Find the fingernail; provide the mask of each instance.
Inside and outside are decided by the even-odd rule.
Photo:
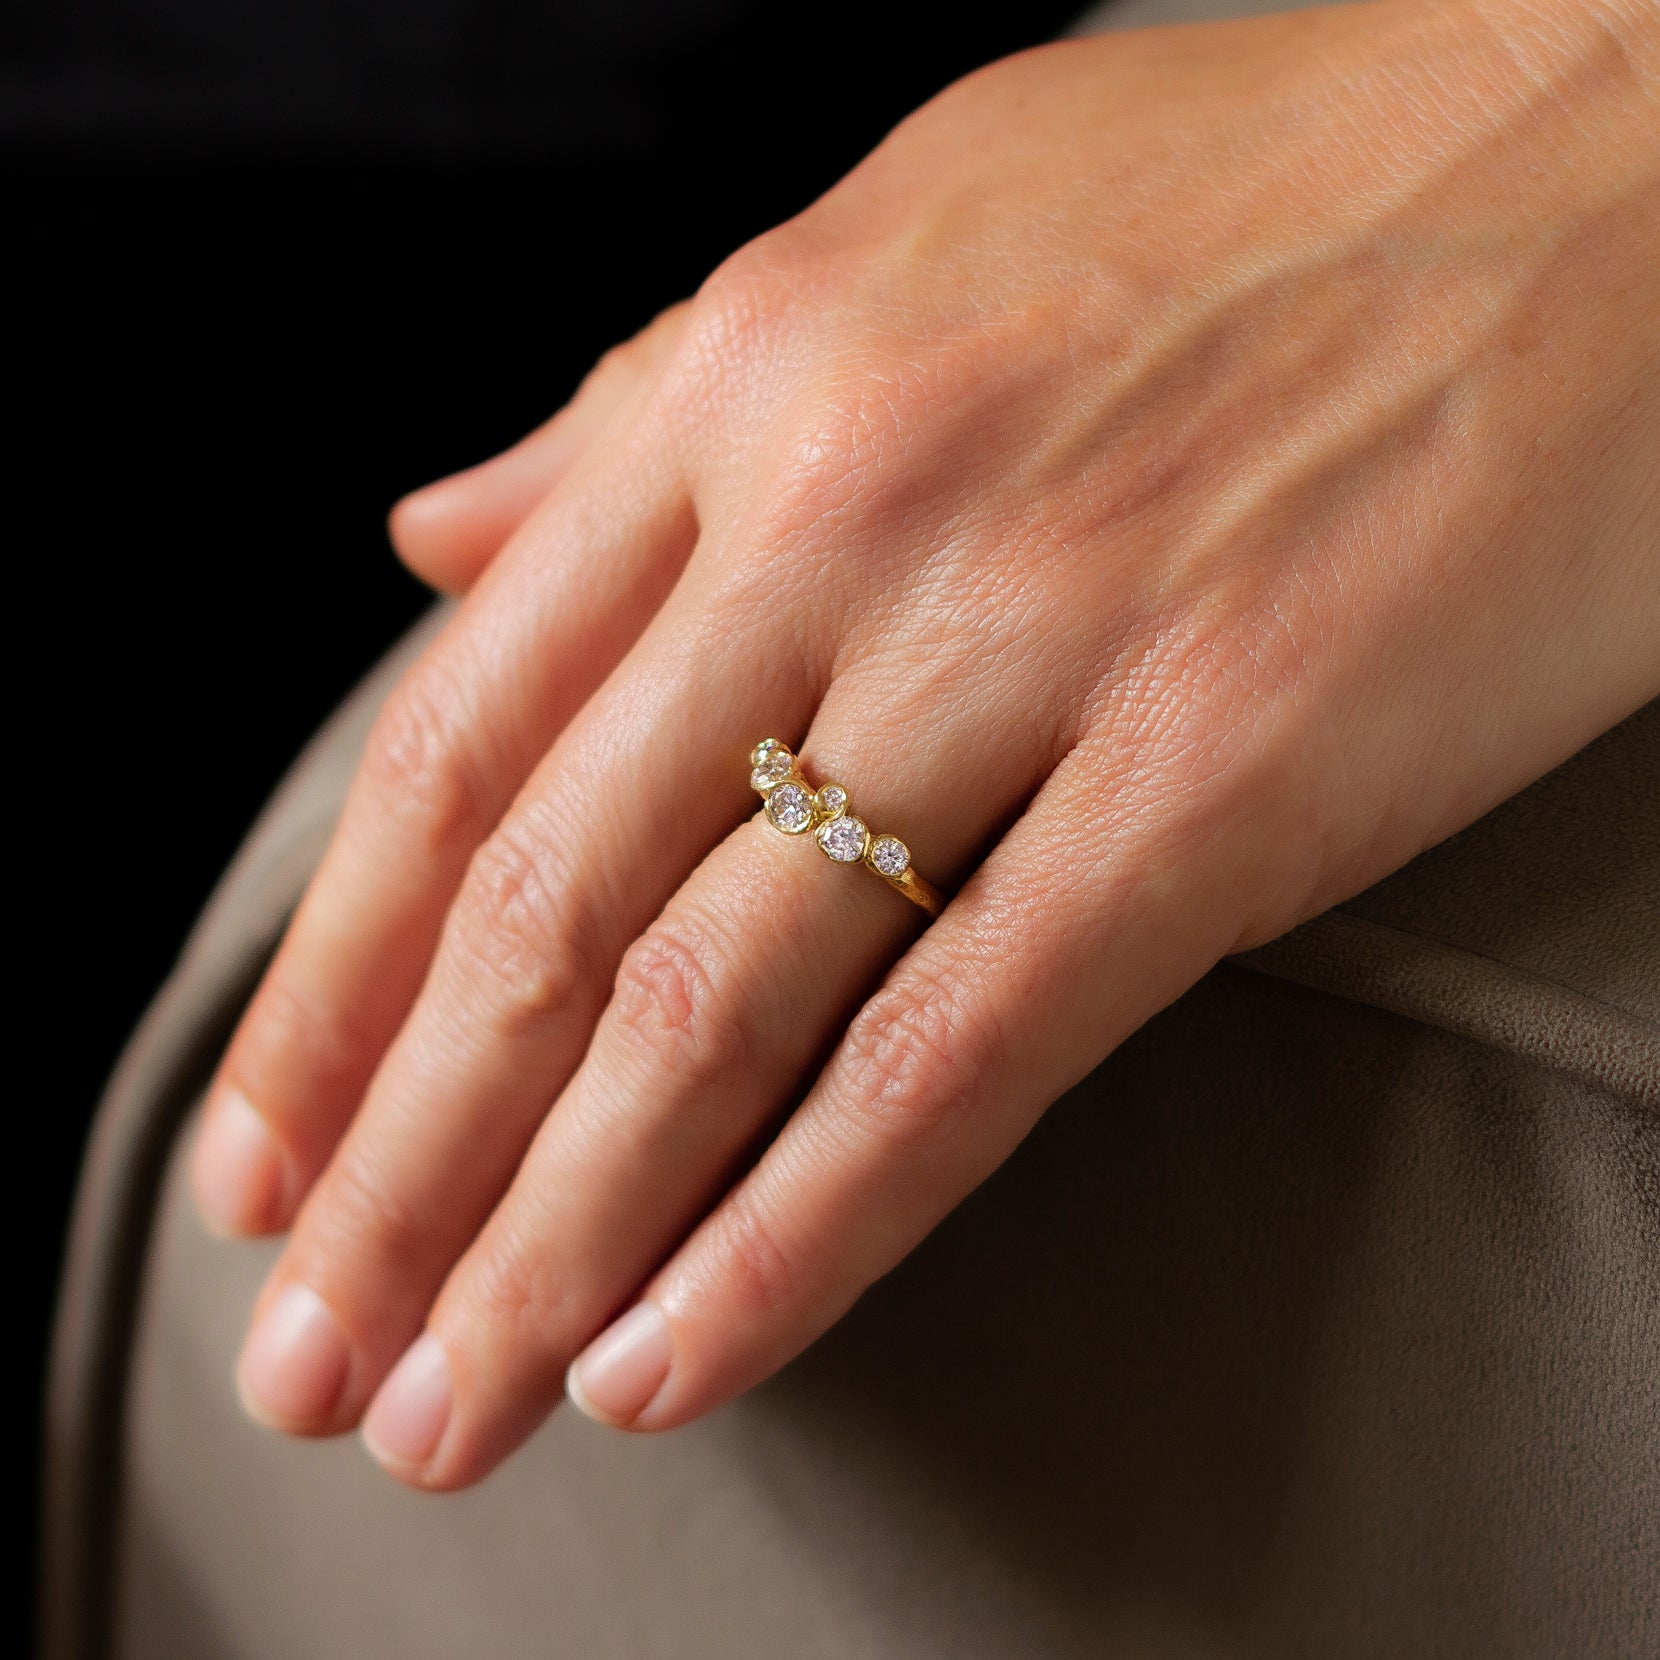
[[[258,1233],[274,1225],[283,1187],[283,1168],[279,1150],[263,1119],[243,1094],[229,1088],[215,1097],[204,1115],[192,1158],[192,1180],[197,1202],[206,1223],[217,1232],[227,1235]]]
[[[417,1468],[430,1462],[450,1417],[453,1399],[451,1374],[446,1354],[437,1339],[427,1332],[415,1341],[386,1379],[371,1405],[363,1425],[363,1436],[372,1454],[381,1464]]]
[[[346,1338],[336,1317],[319,1296],[305,1285],[291,1285],[280,1294],[248,1335],[238,1365],[239,1385],[246,1410],[258,1420],[279,1429],[304,1430],[314,1429],[329,1418],[346,1383],[350,1359]]]
[[[672,1343],[668,1324],[660,1309],[652,1302],[642,1302],[606,1329],[572,1364],[566,1375],[566,1392],[573,1403],[590,1418],[619,1428],[633,1423],[657,1394],[668,1377],[672,1359]]]

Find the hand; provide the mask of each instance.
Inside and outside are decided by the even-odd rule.
[[[416,566],[471,593],[381,715],[333,844],[223,1063],[195,1163],[203,1208],[230,1232],[294,1231],[258,1303],[240,1375],[252,1411],[299,1434],[364,1428],[381,1462],[410,1483],[445,1489],[480,1479],[548,1413],[572,1357],[573,1393],[599,1418],[641,1430],[687,1423],[799,1353],[1011,1151],[1047,1104],[1214,963],[1354,893],[1504,798],[1660,690],[1660,14],[1652,7],[1509,0],[1455,7],[1387,4],[1058,45],[991,66],[930,103],[812,210],[748,247],[518,456],[405,510],[400,535]],[[749,816],[746,754],[763,734],[788,741],[956,897],[932,926],[882,883]]]

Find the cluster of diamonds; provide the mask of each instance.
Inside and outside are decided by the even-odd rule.
[[[812,832],[821,851],[836,863],[850,864],[862,861],[888,880],[899,880],[910,867],[910,855],[905,843],[890,835],[872,836],[864,822],[850,812],[848,793],[840,784],[828,783],[814,791],[802,776],[794,753],[779,740],[766,738],[751,753],[751,785],[764,797],[766,816],[775,827],[790,836]]]

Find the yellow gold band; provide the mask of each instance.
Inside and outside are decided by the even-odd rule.
[[[765,739],[750,753],[751,785],[764,798],[766,818],[775,828],[792,837],[811,833],[823,853],[836,864],[862,864],[934,918],[943,909],[943,899],[934,887],[911,868],[909,848],[894,835],[873,835],[863,821],[852,813],[846,788],[830,782],[815,790],[801,774],[796,756],[777,739]]]

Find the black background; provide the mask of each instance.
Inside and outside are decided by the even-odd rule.
[[[24,1354],[37,1377],[75,1170],[102,1079],[263,797],[313,727],[427,601],[388,553],[383,515],[402,491],[500,448],[560,404],[598,353],[695,285],[722,256],[829,185],[909,109],[968,68],[1056,32],[1071,6],[759,5],[743,0],[540,0],[58,0],[9,13],[0,77],[9,475],[2,518],[11,583],[12,970],[25,985],[14,1027]]]

